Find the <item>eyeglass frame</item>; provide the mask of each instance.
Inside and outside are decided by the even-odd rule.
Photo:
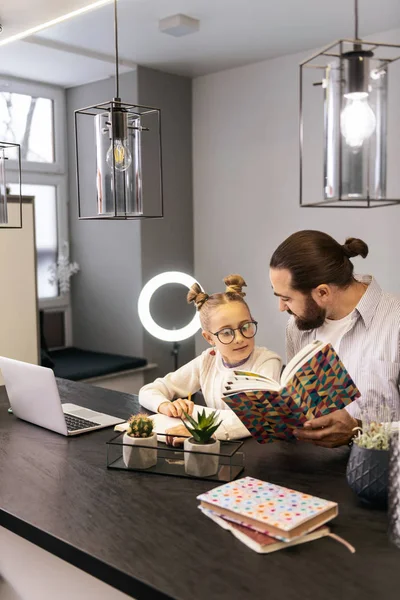
[[[215,336],[216,336],[219,342],[225,345],[228,345],[235,341],[236,337],[236,331],[240,331],[242,336],[246,339],[253,339],[255,336],[257,332],[258,326],[258,322],[254,320],[253,320],[243,323],[240,327],[236,328],[232,328],[228,327],[223,328],[219,331],[214,333],[212,332],[208,332],[210,333]],[[232,331],[233,333],[233,337],[231,341],[229,342],[223,342],[219,337],[219,333],[227,329],[228,329]],[[241,330],[244,326],[249,324],[254,324],[255,326],[255,334],[250,337],[245,336]]]

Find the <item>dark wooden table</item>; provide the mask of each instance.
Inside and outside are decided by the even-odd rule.
[[[303,600],[399,599],[400,551],[388,542],[386,513],[361,508],[346,483],[344,476],[348,449],[327,450],[304,444],[274,444],[261,446],[251,439],[245,442],[246,464],[245,474],[337,501],[340,513],[332,528],[356,547],[354,556],[343,546],[328,538],[264,556],[254,552],[199,513],[196,495],[215,486],[211,482],[130,472],[106,470],[106,443],[113,434],[112,429],[103,430],[69,439],[18,420],[7,412],[8,403],[4,388],[0,388],[0,525],[8,529],[137,599],[222,600],[266,599]],[[87,385],[58,380],[63,400],[105,411],[124,418],[139,410],[137,400],[132,396]]]

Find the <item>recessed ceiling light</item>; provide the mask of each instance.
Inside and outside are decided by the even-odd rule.
[[[111,0],[98,0],[81,8],[41,24],[29,29],[23,31],[17,34],[6,37],[0,41],[0,46],[19,40],[36,33],[44,29],[52,26],[89,11],[93,10],[111,2]],[[6,26],[3,22],[3,35],[6,34]]]
[[[159,21],[159,28],[161,32],[169,34],[175,37],[180,37],[189,34],[194,33],[198,31],[200,26],[200,20],[181,14],[177,14],[172,16],[164,18]]]

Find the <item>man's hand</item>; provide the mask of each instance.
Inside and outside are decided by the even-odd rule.
[[[316,445],[332,448],[343,445],[348,444],[353,437],[355,433],[354,429],[359,426],[358,421],[351,416],[346,409],[342,409],[335,411],[328,415],[307,421],[302,429],[298,429],[293,432],[298,440],[314,443]]]
[[[185,437],[189,437],[190,433],[183,424],[166,430],[166,445],[170,445],[175,447],[183,445]]]
[[[188,415],[192,415],[193,411],[194,403],[187,399],[178,399],[172,402],[167,401],[160,404],[158,408],[158,412],[166,415],[167,416],[180,418],[183,414],[184,410]]]

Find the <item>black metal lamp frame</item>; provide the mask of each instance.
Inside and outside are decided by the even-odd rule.
[[[80,220],[135,220],[164,218],[162,156],[161,131],[161,112],[159,108],[149,107],[141,105],[122,102],[120,97],[119,78],[118,24],[117,0],[114,0],[114,31],[115,53],[115,96],[113,100],[104,103],[100,103],[81,109],[75,110],[75,134],[76,156],[77,187],[78,205],[78,216]],[[159,165],[160,199],[160,210],[159,214],[152,215],[140,214],[130,214],[126,209],[126,191],[124,196],[125,206],[125,210],[123,214],[118,213],[116,193],[116,178],[114,158],[113,159],[112,175],[113,187],[112,193],[114,209],[113,213],[103,214],[99,214],[92,216],[83,216],[81,208],[81,196],[79,178],[78,127],[78,115],[88,115],[94,117],[102,112],[108,112],[111,124],[114,124],[110,127],[112,148],[114,145],[115,137],[115,124],[119,124],[121,112],[127,113],[131,112],[136,114],[136,116],[144,116],[152,113],[157,115],[158,129]]]
[[[161,110],[158,108],[135,104],[125,103],[116,98],[110,101],[89,106],[81,109],[75,110],[75,138],[76,160],[77,186],[78,208],[78,216],[80,220],[130,220],[153,219],[159,219],[164,217],[163,180],[161,147],[162,149],[161,124]],[[160,213],[153,215],[142,214],[138,215],[131,215],[127,212],[125,207],[125,214],[118,214],[118,210],[116,196],[116,177],[115,166],[112,170],[112,176],[113,184],[112,188],[114,212],[111,214],[100,214],[92,216],[85,216],[82,214],[81,199],[81,194],[79,176],[79,162],[78,123],[79,115],[87,115],[93,118],[98,114],[109,112],[111,120],[114,113],[118,113],[122,109],[128,113],[131,112],[141,116],[151,115],[155,115],[157,120],[158,138],[158,144],[160,155],[158,176],[160,187]],[[111,128],[111,144],[114,145],[115,135],[114,128]]]
[[[342,112],[345,80],[344,75],[345,61],[350,59],[352,55],[366,55],[371,56],[378,48],[384,48],[388,53],[398,48],[399,54],[390,58],[383,56],[379,58],[383,69],[400,59],[400,46],[395,44],[362,41],[358,35],[358,0],[354,1],[355,22],[355,32],[354,39],[339,39],[300,63],[299,123],[300,186],[300,196],[299,201],[300,207],[327,208],[370,208],[400,204],[400,198],[373,198],[369,196],[351,199],[343,197],[342,180],[342,143],[339,144],[338,168],[339,172],[339,188],[337,197],[314,202],[308,202],[304,200],[304,180],[303,173],[304,151],[304,120],[303,115],[304,93],[304,85],[303,81],[305,69],[312,69],[325,71],[327,64],[322,64],[315,60],[321,58],[323,63],[325,58],[331,59],[335,58],[340,60],[340,83],[341,87],[339,116]],[[350,44],[353,51],[346,51]],[[319,82],[313,85],[320,85]]]

